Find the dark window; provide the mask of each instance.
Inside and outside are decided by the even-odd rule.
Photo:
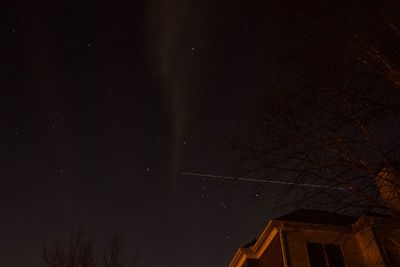
[[[397,240],[397,236],[389,234],[388,236],[384,237],[383,241],[382,239],[382,244],[386,253],[385,253],[390,264],[388,265],[391,267],[399,267],[400,265],[400,253],[399,240]]]
[[[330,244],[325,244],[324,246],[325,250],[329,265],[329,267],[344,267],[344,260],[343,255],[341,249],[338,245]]]
[[[307,243],[307,249],[309,258],[310,266],[311,267],[324,267],[327,265],[326,264],[323,245],[318,243]]]
[[[319,243],[307,242],[307,249],[310,265],[310,267],[345,267],[343,255],[339,245],[331,244],[325,244]]]
[[[399,266],[400,266],[400,253],[399,249],[390,248],[386,248],[386,251],[389,258],[390,263],[392,267]]]

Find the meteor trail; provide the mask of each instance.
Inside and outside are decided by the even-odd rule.
[[[217,175],[205,174],[199,173],[185,172],[181,172],[182,175],[195,176],[200,177],[215,178],[227,180],[242,181],[248,182],[267,183],[275,184],[294,185],[307,187],[320,188],[336,190],[344,190],[347,188],[341,187],[335,187],[322,185],[303,183],[287,182],[285,181],[267,180],[250,178],[240,177],[223,176]]]

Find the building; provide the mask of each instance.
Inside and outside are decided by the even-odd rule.
[[[392,224],[388,217],[376,216],[365,216],[359,218],[321,211],[309,210],[300,210],[279,218],[270,220],[264,230],[258,238],[246,246],[239,248],[230,263],[229,267],[345,267],[375,267],[379,266],[400,267],[400,226]]]

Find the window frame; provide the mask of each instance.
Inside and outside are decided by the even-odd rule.
[[[306,243],[306,247],[308,262],[308,266],[312,267],[311,266],[311,259],[310,254],[309,245],[313,244],[314,245],[318,245],[322,247],[322,251],[324,259],[324,267],[331,267],[332,263],[328,261],[330,260],[329,259],[326,247],[327,245],[331,246],[335,246],[339,249],[341,257],[343,261],[343,267],[346,267],[346,263],[343,250],[341,245],[336,243],[325,243],[308,241]]]

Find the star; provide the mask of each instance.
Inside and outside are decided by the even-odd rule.
[[[220,200],[219,205],[224,209],[226,209],[226,205],[221,201]]]

